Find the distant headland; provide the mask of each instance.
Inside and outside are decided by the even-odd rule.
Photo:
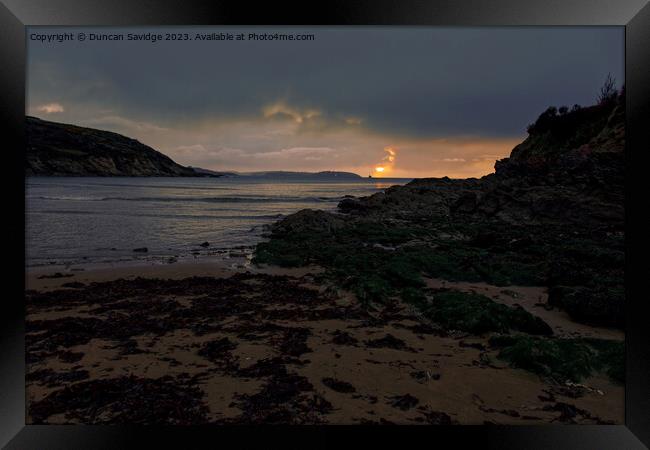
[[[136,140],[114,132],[43,120],[35,117],[26,116],[27,139],[26,176],[97,176],[106,177],[117,176],[140,177],[248,177],[280,179],[327,179],[348,180],[363,179],[358,174],[339,171],[306,172],[286,171],[265,171],[251,172],[217,171],[189,166],[182,166],[160,152]]]

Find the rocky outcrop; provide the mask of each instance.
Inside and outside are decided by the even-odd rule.
[[[27,138],[26,171],[27,176],[39,175],[44,176],[153,176],[170,177],[186,176],[190,177],[201,176],[189,168],[183,167],[161,153],[133,139],[112,132],[47,121],[27,116],[26,123]]]
[[[305,209],[289,216],[283,220],[278,222],[272,226],[271,231],[276,235],[284,235],[292,233],[329,233],[341,228],[345,223],[343,219],[335,215],[319,210]]]
[[[601,104],[560,113],[554,108],[550,108],[530,127],[527,139],[515,147],[509,157],[496,162],[495,173],[479,179],[453,180],[446,178],[420,179],[365,198],[343,201],[338,205],[341,211],[349,214],[392,216],[407,218],[447,217],[458,216],[466,220],[493,219],[513,224],[536,223],[610,225],[617,223],[622,226],[624,214],[624,156],[625,140],[624,117],[624,96]]]
[[[419,179],[367,197],[342,199],[338,214],[305,210],[287,217],[272,228],[271,242],[258,245],[257,261],[289,265],[315,263],[327,268],[334,277],[354,291],[362,301],[380,302],[397,295],[423,306],[422,275],[450,280],[482,281],[498,285],[542,285],[550,288],[549,306],[563,308],[576,320],[593,324],[623,326],[625,300],[624,279],[625,252],[624,235],[624,162],[625,156],[624,95],[584,108],[549,108],[528,129],[529,137],[512,150],[510,157],[496,162],[494,173],[478,179],[457,180],[446,178]]]

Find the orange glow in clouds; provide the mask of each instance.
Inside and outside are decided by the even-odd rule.
[[[383,149],[387,153],[382,159],[379,165],[375,166],[374,171],[377,174],[385,175],[391,171],[395,163],[397,152],[397,148],[390,146],[388,146]]]

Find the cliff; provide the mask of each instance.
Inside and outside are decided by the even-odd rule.
[[[112,132],[47,121],[32,117],[26,117],[27,142],[26,171],[27,176],[39,175],[44,176],[158,176],[162,177],[201,176],[190,169],[177,164],[170,158],[136,140]]]

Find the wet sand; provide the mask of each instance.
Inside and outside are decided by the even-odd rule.
[[[26,289],[46,291],[60,288],[64,284],[74,281],[83,283],[111,281],[118,279],[134,279],[138,277],[149,278],[178,279],[196,276],[201,277],[228,277],[236,273],[246,272],[299,277],[309,273],[316,274],[324,271],[318,267],[282,268],[263,265],[259,266],[251,264],[247,256],[232,258],[211,258],[205,257],[195,260],[182,261],[171,264],[151,261],[126,263],[64,266],[65,265],[31,267],[26,270],[25,281]]]
[[[575,385],[557,385],[525,370],[509,368],[488,345],[488,337],[446,332],[422,323],[410,307],[398,304],[381,312],[362,310],[350,293],[318,285],[318,267],[290,270],[250,266],[240,269],[216,262],[202,262],[70,270],[49,267],[27,271],[28,423],[204,423],[457,424],[624,423],[624,388],[598,375]],[[426,280],[430,288],[444,287],[478,292],[504,304],[518,304],[546,321],[558,336],[623,339],[623,332],[573,323],[565,313],[545,306],[547,296],[541,287],[499,287],[478,283],[451,283],[440,280]]]

